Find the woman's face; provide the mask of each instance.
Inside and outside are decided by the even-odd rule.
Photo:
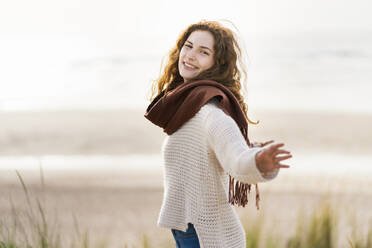
[[[214,49],[213,51],[214,43],[214,38],[212,34],[208,31],[197,30],[191,33],[185,42],[182,48],[181,48],[178,65],[179,72],[181,76],[185,82],[189,81],[194,78],[198,75],[203,71],[208,69],[212,67],[214,63]]]

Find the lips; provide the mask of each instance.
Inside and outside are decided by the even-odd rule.
[[[199,68],[189,63],[185,62],[183,62],[184,68],[188,70],[194,70]]]

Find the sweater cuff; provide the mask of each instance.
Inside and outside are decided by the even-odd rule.
[[[262,173],[261,174],[265,179],[270,180],[274,178],[278,175],[279,171],[279,169],[274,169],[274,170],[270,172]]]
[[[235,173],[234,177],[238,180],[243,182],[252,184],[260,182],[262,182],[270,180],[276,177],[277,175],[279,170],[275,170],[271,172],[267,173],[261,173],[258,169],[256,163],[256,155],[259,151],[263,149],[262,147],[253,147],[244,152],[239,156],[238,161],[236,164],[236,167],[234,171]]]

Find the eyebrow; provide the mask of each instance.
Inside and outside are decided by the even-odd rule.
[[[213,52],[209,47],[203,46],[199,46],[202,48],[210,50],[212,52]],[[188,40],[185,41],[193,45],[193,43]]]

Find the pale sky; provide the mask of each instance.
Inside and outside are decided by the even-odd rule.
[[[48,95],[56,96],[66,89],[72,91],[74,87],[66,88],[66,83],[73,85],[73,80],[88,81],[99,81],[100,77],[92,72],[84,74],[84,78],[70,79],[71,61],[83,61],[92,57],[100,58],[120,55],[120,59],[134,60],[144,55],[155,60],[160,62],[162,56],[172,47],[179,34],[189,25],[202,19],[215,20],[227,19],[233,22],[238,29],[252,59],[256,51],[265,51],[270,48],[266,45],[261,49],[262,40],[256,39],[256,34],[289,33],[297,35],[301,32],[323,32],[359,30],[372,32],[372,2],[368,0],[251,0],[233,0],[229,1],[211,0],[206,1],[194,0],[177,1],[171,0],[139,0],[131,1],[109,0],[12,0],[10,1],[0,1],[0,104],[2,98]],[[158,72],[158,66],[152,70],[149,74],[154,75]],[[311,47],[315,40],[306,38]],[[148,82],[147,78],[141,81]],[[361,40],[357,35],[356,39]]]
[[[62,47],[60,51],[53,47],[53,53],[71,54],[69,56],[77,54],[73,49],[78,49],[81,55],[93,51],[97,52],[101,49],[105,49],[104,53],[111,53],[106,49],[112,49],[112,52],[119,53],[124,49],[137,49],[141,54],[141,49],[146,53],[157,52],[163,54],[172,46],[180,33],[190,24],[203,19],[215,20],[228,19],[238,28],[239,36],[244,38],[247,46],[252,51],[259,50],[255,44],[261,44],[255,40],[256,34],[315,32],[321,31],[325,32],[343,30],[372,30],[372,2],[367,0],[313,0],[309,1],[299,0],[233,0],[229,1],[211,0],[207,1],[193,0],[178,1],[168,0],[138,0],[134,1],[112,0],[99,1],[95,0],[14,0],[0,2],[0,35],[6,35],[2,39],[11,43],[13,39],[19,42],[26,39],[36,48],[38,42],[41,47],[47,47],[51,44]],[[0,38],[0,51],[6,50],[7,43],[3,44]],[[71,40],[71,36],[77,36],[78,39]],[[78,40],[84,44],[77,46]],[[42,35],[44,38],[32,37]],[[247,38],[251,33],[253,38]],[[43,45],[38,40],[44,40]]]
[[[141,0],[131,1],[109,0],[102,1],[94,0],[14,0],[0,2],[0,32],[4,33],[25,32],[48,33],[58,32],[83,33],[88,35],[124,33],[147,34],[164,34],[168,32],[178,32],[191,23],[204,18],[211,19],[222,19],[226,18],[234,22],[239,29],[249,32],[277,32],[324,29],[372,29],[372,19],[370,14],[372,10],[372,2],[367,0],[313,0],[309,1],[299,0],[256,0],[210,1],[190,0],[184,1],[162,0]]]

